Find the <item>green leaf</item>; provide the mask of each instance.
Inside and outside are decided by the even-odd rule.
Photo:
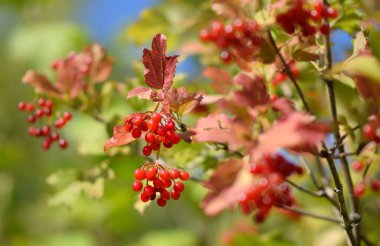
[[[340,70],[344,73],[364,76],[365,77],[370,79],[375,82],[380,83],[380,64],[378,60],[374,57],[369,55],[361,55],[363,56],[358,56],[348,60],[341,65]]]
[[[379,30],[375,28],[371,28],[369,31],[369,45],[374,55],[380,60],[380,32]]]

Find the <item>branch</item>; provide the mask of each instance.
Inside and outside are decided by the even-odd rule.
[[[285,179],[285,183],[286,182],[294,187],[299,190],[310,195],[317,197],[323,197],[323,190],[322,190],[315,192],[308,189],[304,187],[300,186],[297,184],[288,179]]]
[[[306,211],[302,209],[299,208],[282,205],[283,206],[279,206],[279,207],[287,210],[290,211],[294,212],[298,214],[307,216],[322,220],[335,223],[337,224],[341,224],[341,221],[334,218],[329,217],[312,213],[313,212]]]
[[[268,34],[269,40],[271,44],[275,50],[276,53],[280,59],[283,66],[284,66],[284,70],[292,82],[296,89],[302,101],[304,108],[310,113],[311,111],[309,106],[301,89],[291,69],[288,64],[285,60],[278,47],[277,46],[275,41],[270,30],[268,30]]]

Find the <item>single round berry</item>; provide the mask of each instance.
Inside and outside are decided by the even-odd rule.
[[[142,182],[138,180],[134,182],[133,181],[132,189],[136,192],[141,191],[143,186]]]
[[[137,180],[142,180],[146,179],[146,171],[143,169],[136,169],[134,172],[134,178]]]
[[[208,42],[212,40],[213,39],[211,34],[210,34],[208,30],[204,29],[202,29],[199,34],[199,39],[200,37],[201,41],[206,42]]]
[[[131,133],[132,137],[135,138],[140,138],[142,133],[140,128],[133,128],[132,132]]]
[[[171,198],[174,200],[178,200],[180,198],[181,194],[181,193],[174,190],[172,190],[171,193]]]
[[[173,120],[168,120],[165,125],[165,128],[170,131],[174,130],[175,128],[175,122],[174,124]]]
[[[147,133],[145,136],[145,141],[148,143],[153,143],[154,142],[156,138],[155,139],[155,134],[151,133]]]
[[[140,196],[140,200],[143,202],[148,202],[150,198],[150,196],[149,196],[144,192],[142,192]]]
[[[161,114],[157,112],[153,112],[155,113],[152,113],[151,118],[154,122],[159,123],[161,122],[162,118]]]
[[[46,139],[45,139],[42,145],[43,149],[46,150],[50,149],[51,144],[51,140],[48,138]]]
[[[46,100],[45,103],[45,107],[50,108],[51,109],[54,105],[54,103],[52,101],[48,100]]]
[[[153,151],[157,151],[160,147],[160,144],[158,144],[154,142],[154,144],[153,142],[150,146]]]
[[[371,189],[376,192],[379,192],[380,190],[380,181],[376,180],[371,180],[370,186],[371,184]]]
[[[358,183],[354,188],[354,195],[357,197],[362,197],[364,195],[365,191],[365,184],[362,182]]]
[[[321,34],[325,35],[325,36],[330,34],[330,28],[329,24],[325,23],[326,24],[322,24],[320,27],[320,30]]]
[[[335,8],[329,7],[326,9],[327,17],[333,19],[334,19],[338,17],[338,12]]]
[[[147,156],[151,155],[152,151],[152,148],[149,146],[144,146],[142,151],[143,155]]]
[[[160,189],[162,186],[163,182],[158,178],[154,178],[153,181],[153,185],[155,189]]]
[[[72,118],[72,114],[69,112],[64,112],[63,117],[65,121],[70,121]]]
[[[132,120],[133,125],[136,126],[140,126],[142,124],[143,120],[142,116],[138,115],[136,115]]]
[[[174,185],[173,189],[177,192],[182,192],[184,189],[184,184],[181,182],[175,182]]]
[[[159,124],[151,119],[147,121],[147,123],[148,129],[152,131],[153,132],[157,131],[157,130],[159,126]]]
[[[40,107],[44,107],[46,104],[46,103],[45,99],[41,98],[38,100],[38,104]]]
[[[149,180],[153,180],[156,176],[158,171],[156,167],[150,167],[147,172],[146,174],[146,178]]]
[[[44,115],[48,116],[52,116],[52,109],[50,108],[43,108],[43,111]]]
[[[60,118],[56,120],[55,123],[55,127],[57,128],[61,128],[65,126],[66,122],[63,118]]]
[[[180,171],[180,179],[184,181],[187,181],[188,180],[190,176],[188,172],[184,171]]]
[[[161,170],[159,175],[161,178],[161,179],[165,180],[166,179],[170,179],[170,175],[168,171],[166,170]]]
[[[171,187],[172,183],[172,181],[169,177],[168,179],[163,179],[162,182],[162,188],[167,188]]]
[[[176,179],[179,178],[180,174],[180,172],[176,169],[171,169],[170,171],[170,175],[172,179]]]
[[[161,198],[157,199],[157,204],[161,207],[167,206],[166,205],[167,201]]]
[[[232,60],[233,59],[231,54],[227,51],[221,51],[220,55],[220,59],[226,64],[230,63]]]
[[[68,146],[68,142],[66,140],[62,139],[60,139],[58,143],[61,149],[66,149]]]
[[[147,196],[151,196],[153,195],[155,191],[153,187],[150,185],[146,185],[144,188],[144,192]]]
[[[160,191],[160,197],[165,200],[170,200],[170,193],[166,190],[164,189]]]
[[[140,125],[141,130],[145,132],[146,130],[147,132],[149,128],[147,122],[147,121],[144,120],[141,125],[141,127]]]
[[[56,141],[59,140],[60,136],[58,133],[54,132],[50,134],[50,139],[51,137],[52,141]]]
[[[24,102],[19,102],[18,107],[19,110],[22,111],[26,109],[27,104]]]
[[[35,107],[33,103],[28,103],[26,106],[26,111],[31,112],[33,111]]]
[[[375,137],[376,131],[375,127],[371,124],[368,123],[363,126],[363,134],[366,139],[371,140]]]
[[[163,146],[169,149],[174,145],[170,142],[166,142],[162,144],[165,145]]]
[[[48,136],[50,134],[51,128],[48,126],[43,126],[41,130],[43,135],[46,136]]]
[[[233,21],[233,28],[235,32],[244,32],[246,30],[247,26],[246,22],[241,19],[238,18]]]
[[[362,161],[356,161],[353,163],[352,164],[353,171],[354,170],[358,172],[361,171],[364,167],[364,165]]]
[[[32,115],[29,115],[27,119],[28,122],[30,123],[34,123],[36,121],[36,117]]]
[[[214,34],[214,35],[219,36],[223,35],[224,31],[224,25],[219,21],[214,21],[211,25],[212,30]]]
[[[133,128],[133,124],[130,122],[126,122],[124,126],[126,131],[126,132],[130,132]]]
[[[44,113],[45,112],[41,109],[37,109],[35,113],[35,115],[38,119],[39,118],[43,117]]]

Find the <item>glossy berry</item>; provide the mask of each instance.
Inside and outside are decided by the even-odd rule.
[[[181,194],[181,193],[174,190],[172,190],[171,193],[171,198],[174,200],[178,200],[180,198]]]
[[[143,169],[136,169],[134,172],[134,178],[137,180],[142,180],[146,179],[146,171]]]
[[[319,31],[320,29],[321,34],[325,35],[329,35],[330,33],[330,28],[329,24],[326,23],[321,25]]]
[[[161,122],[162,118],[161,114],[157,112],[153,112],[155,113],[152,113],[151,118],[154,122],[159,123]]]
[[[140,138],[142,133],[140,128],[133,128],[132,132],[131,130],[132,137],[136,138]]]
[[[177,192],[182,192],[184,189],[184,184],[180,182],[175,182],[174,185],[174,190]]]
[[[134,182],[132,186],[132,189],[136,192],[141,191],[143,186],[142,182],[138,180]]]
[[[36,121],[36,117],[32,115],[29,115],[27,119],[28,122],[30,123],[34,123]]]
[[[172,179],[176,179],[179,178],[180,174],[180,172],[176,169],[171,169],[170,172],[169,172]]]
[[[148,202],[150,198],[144,191],[142,194],[141,192],[140,199],[143,203],[144,202]]]
[[[337,18],[338,14],[338,11],[334,8],[330,7],[329,6],[326,10],[327,17],[330,18],[334,19]]]
[[[166,205],[167,201],[164,199],[161,198],[157,199],[157,204],[161,207],[167,206]]]
[[[374,126],[368,123],[363,126],[363,134],[366,139],[370,140],[374,138],[376,133],[376,130]]]
[[[220,54],[220,59],[226,64],[230,63],[233,59],[231,54],[227,51],[221,51]]]
[[[152,148],[149,146],[144,146],[142,152],[145,156],[147,156],[151,155],[152,152]]]
[[[361,171],[364,167],[364,165],[362,161],[356,161],[352,163],[352,166],[353,170],[357,171],[357,172]]]
[[[157,174],[157,172],[158,172],[156,167],[150,167],[147,172],[146,174],[146,178],[149,180],[153,180]]]
[[[163,180],[168,179],[170,179],[170,175],[168,171],[166,170],[161,170],[159,175]]]
[[[58,143],[60,148],[62,149],[66,149],[68,146],[68,142],[66,140],[62,139],[60,139]]]
[[[72,118],[72,114],[69,112],[64,112],[63,117],[64,120],[66,121],[70,121]]]
[[[144,193],[148,196],[150,196],[154,194],[154,190],[153,186],[149,185],[146,185],[144,188]]]
[[[148,143],[153,143],[155,140],[156,139],[154,134],[152,133],[147,133],[145,136],[145,141]]]
[[[189,178],[190,177],[188,172],[184,171],[180,171],[180,179],[184,181],[187,181]]]
[[[31,112],[33,111],[35,107],[34,104],[30,103],[29,102],[26,106],[26,111]]]
[[[365,184],[363,182],[359,182],[354,188],[354,195],[357,197],[362,197],[364,195],[365,191]]]
[[[26,104],[25,102],[19,102],[18,107],[19,110],[21,111],[25,110],[27,105]]]

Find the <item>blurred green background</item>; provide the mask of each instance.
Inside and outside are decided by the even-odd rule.
[[[253,225],[251,217],[241,216],[240,212],[227,211],[216,217],[210,218],[204,216],[199,205],[206,191],[199,183],[188,182],[184,196],[179,201],[169,202],[167,207],[149,206],[142,217],[134,207],[136,197],[131,188],[133,172],[144,161],[131,149],[124,149],[131,154],[114,158],[108,163],[103,153],[103,145],[108,136],[104,127],[89,117],[78,113],[74,114],[75,119],[64,131],[71,145],[65,152],[55,147],[47,152],[43,151],[38,140],[28,137],[26,115],[17,111],[18,101],[31,101],[34,97],[33,89],[20,83],[22,76],[29,68],[50,74],[50,64],[57,58],[64,57],[70,51],[79,51],[87,44],[98,42],[107,48],[109,54],[115,58],[116,62],[111,79],[127,83],[136,82],[133,78],[136,65],[133,61],[141,57],[142,47],[150,45],[149,41],[154,34],[160,32],[167,34],[170,50],[174,50],[182,44],[197,37],[198,30],[209,22],[214,16],[210,9],[210,2],[201,0],[188,1],[84,0],[0,0],[0,157],[0,245],[65,245],[76,246],[101,245],[158,246],[236,245],[344,245],[344,234],[338,227],[306,218],[297,221],[281,216],[275,212],[264,225]],[[201,70],[197,57],[182,57],[177,78],[187,77],[186,81],[193,81],[189,86],[200,86]],[[185,161],[193,159],[200,147],[195,146],[177,156],[171,156],[172,160],[177,160],[180,166],[186,166],[192,174],[203,173],[194,166],[188,166]],[[109,113],[116,112],[126,115],[133,110],[122,96],[115,95],[113,106]],[[77,181],[78,173],[83,171],[96,176],[102,167],[111,179],[98,179],[91,183]],[[325,203],[308,199],[297,193],[301,204],[317,211],[326,212]],[[336,34],[336,42],[341,41],[341,50],[335,50],[340,54],[351,48],[350,37]],[[201,160],[210,168],[215,164],[215,158]],[[230,240],[236,232],[240,236]],[[182,150],[186,150],[186,145],[181,145]],[[139,23],[132,24],[140,17]]]

